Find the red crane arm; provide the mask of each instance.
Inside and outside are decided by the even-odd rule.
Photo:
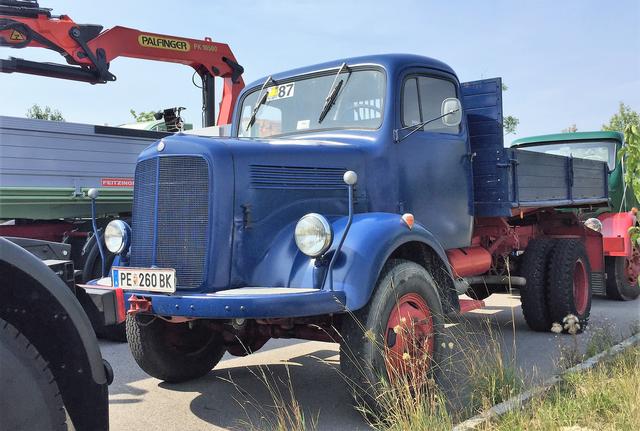
[[[104,83],[116,79],[109,71],[109,64],[115,58],[126,57],[184,64],[193,67],[203,80],[203,96],[204,126],[214,125],[214,77],[222,77],[224,84],[217,124],[231,124],[233,107],[244,85],[242,78],[243,69],[237,62],[229,46],[223,43],[215,42],[208,38],[201,40],[144,32],[134,29],[119,26],[103,31],[100,25],[79,25],[66,15],[52,17],[49,10],[40,8],[32,2],[29,7],[6,6],[0,3],[0,45],[16,48],[37,47],[51,49],[60,53],[71,66],[46,63],[38,63],[17,59],[1,60],[0,69],[4,72],[19,72],[98,83]]]

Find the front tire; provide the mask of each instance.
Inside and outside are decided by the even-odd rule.
[[[191,329],[188,323],[170,323],[156,316],[137,314],[127,316],[126,322],[127,340],[134,358],[142,370],[151,376],[170,383],[176,383],[198,378],[208,373],[220,360],[225,352],[225,348],[220,335],[195,321]]]
[[[591,287],[591,270],[589,261],[583,242],[577,239],[563,239],[558,241],[552,253],[548,268],[549,276],[549,283],[547,287],[547,294],[549,302],[549,313],[553,322],[561,323],[569,315],[577,316],[580,326],[578,333],[586,327],[590,313],[592,292]]]
[[[640,251],[634,248],[634,252],[631,258],[621,257],[605,257],[605,265],[607,277],[606,289],[607,297],[611,299],[622,301],[627,301],[636,299],[640,294],[640,284],[638,278],[638,274],[640,271]]]
[[[0,321],[0,429],[23,431],[38,430],[67,430],[65,408],[55,379],[46,361],[24,335],[16,328],[1,318]]]
[[[341,330],[341,368],[351,387],[356,403],[368,405],[373,411],[377,411],[376,390],[382,378],[389,381],[401,374],[414,384],[426,383],[426,378],[434,377],[436,366],[441,358],[440,346],[444,324],[441,302],[433,278],[425,268],[413,262],[402,260],[392,260],[386,264],[380,276],[373,294],[368,303],[364,308],[345,316]]]

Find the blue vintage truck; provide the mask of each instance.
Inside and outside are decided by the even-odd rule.
[[[128,309],[127,338],[135,360],[150,375],[172,383],[202,376],[214,367],[225,352],[240,356],[257,350],[270,338],[297,338],[340,341],[343,371],[355,381],[371,381],[402,368],[407,358],[428,357],[430,366],[438,362],[445,315],[461,311],[460,293],[482,298],[495,289],[509,285],[520,288],[525,316],[531,329],[544,331],[571,313],[585,326],[589,317],[592,284],[604,281],[602,237],[589,223],[581,223],[572,212],[555,209],[607,205],[607,167],[603,162],[503,148],[501,80],[493,79],[460,84],[455,72],[443,62],[421,56],[392,54],[339,60],[272,75],[247,86],[236,103],[231,138],[211,138],[177,134],[154,143],[141,153],[136,166],[132,227],[121,221],[111,222],[104,233],[108,248],[119,255],[110,277],[96,281],[99,286],[123,290]]]

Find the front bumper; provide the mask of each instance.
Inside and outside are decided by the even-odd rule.
[[[125,305],[128,310],[138,310],[138,304],[141,299],[150,302],[148,313],[173,317],[219,319],[242,318],[288,318],[314,316],[345,312],[346,296],[343,291],[333,291],[308,288],[263,287],[245,287],[220,291],[212,293],[178,293],[171,295],[140,291],[124,291],[124,297]]]

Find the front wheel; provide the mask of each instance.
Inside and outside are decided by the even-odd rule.
[[[134,358],[143,371],[155,378],[172,383],[177,383],[200,377],[208,373],[220,360],[225,352],[223,341],[218,333],[197,322],[181,323],[170,323],[156,316],[139,314],[127,316],[126,324],[127,340]]]
[[[366,403],[373,411],[377,410],[376,391],[382,379],[388,382],[396,379],[416,385],[427,384],[427,379],[434,376],[437,363],[440,359],[440,345],[444,324],[441,302],[432,277],[425,268],[413,262],[402,260],[392,260],[384,267],[369,303],[363,308],[346,316],[341,329],[341,369],[349,381],[356,403]]]

